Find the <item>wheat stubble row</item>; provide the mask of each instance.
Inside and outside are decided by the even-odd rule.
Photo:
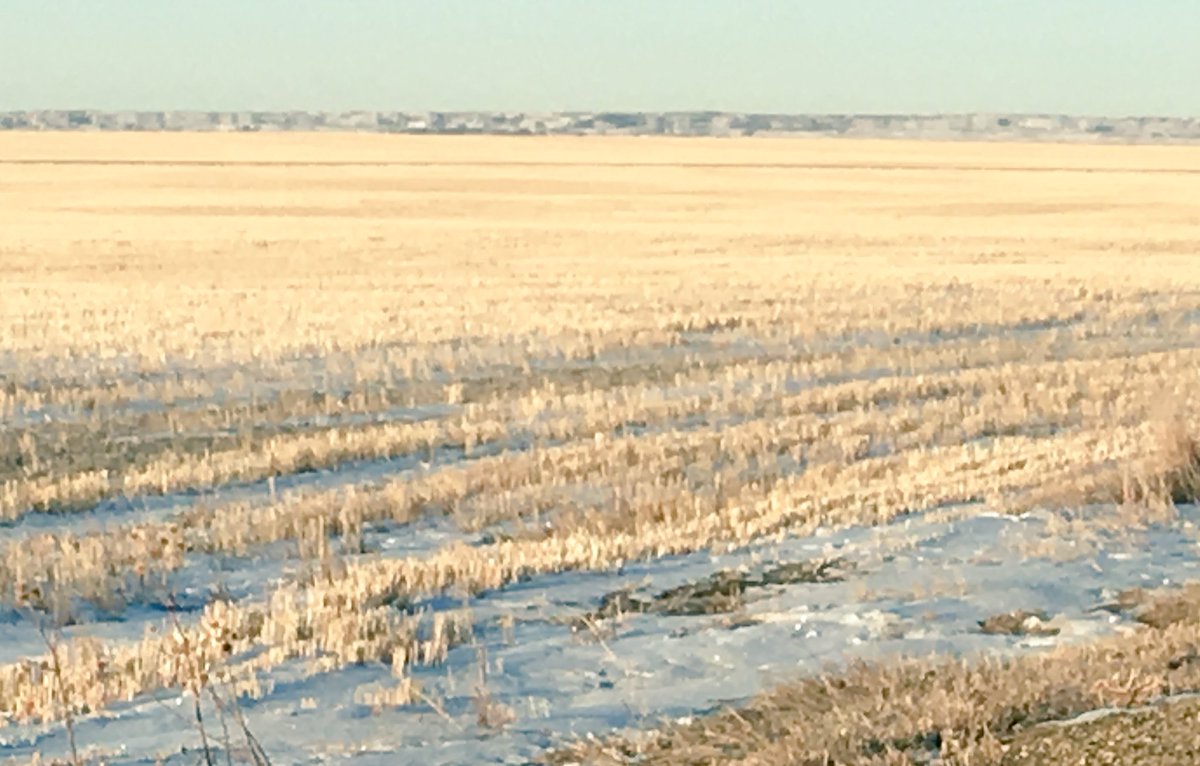
[[[469,529],[536,514],[552,499],[562,506],[572,489],[605,487],[605,495],[659,482],[667,475],[693,475],[685,484],[705,486],[716,475],[705,467],[719,465],[724,488],[794,470],[801,460],[812,469],[828,462],[844,463],[881,450],[897,453],[1021,433],[1044,436],[1081,429],[1134,424],[1175,415],[1159,408],[1162,393],[1172,397],[1175,411],[1188,411],[1192,404],[1179,396],[1196,361],[1187,353],[1157,353],[1130,358],[1071,363],[1029,363],[957,371],[921,377],[889,377],[827,385],[793,394],[778,394],[783,378],[746,394],[643,402],[649,408],[594,408],[584,427],[564,423],[538,435],[559,446],[533,447],[431,468],[378,485],[285,496],[280,502],[263,505],[245,502],[197,508],[161,522],[124,525],[95,534],[45,533],[5,545],[0,570],[0,591],[10,599],[33,588],[50,604],[81,595],[96,602],[117,602],[136,594],[133,581],[161,585],[156,575],[183,565],[185,551],[245,555],[268,543],[319,536],[360,537],[364,526],[383,519],[404,523],[427,507],[452,514]],[[616,426],[637,421],[643,433],[596,440],[592,434],[611,434]],[[681,430],[675,424],[702,411],[709,425]],[[1155,394],[1137,398],[1130,394],[1130,381]],[[772,469],[784,455],[787,465]]]

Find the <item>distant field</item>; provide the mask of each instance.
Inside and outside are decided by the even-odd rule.
[[[1197,578],[1200,469],[1200,149],[863,141],[0,133],[0,759],[108,763],[383,763],[643,762],[648,763],[1034,763],[1095,745],[1090,735],[1044,743],[1038,729],[1099,709],[1137,708],[1133,762],[1186,762],[1198,745],[1175,738],[1166,760],[1144,747],[1147,714],[1174,721],[1200,683],[1200,609],[1181,583]]]

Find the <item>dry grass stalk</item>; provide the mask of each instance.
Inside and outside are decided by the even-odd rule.
[[[488,687],[488,662],[486,649],[483,644],[477,644],[477,663],[478,675],[472,700],[476,715],[476,722],[478,726],[485,729],[494,730],[502,728],[515,720],[515,713],[511,708],[494,699]]]

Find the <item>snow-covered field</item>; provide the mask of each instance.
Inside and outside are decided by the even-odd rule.
[[[311,676],[299,661],[274,673],[271,693],[243,706],[249,725],[275,763],[526,763],[547,747],[589,734],[648,727],[667,719],[687,718],[746,698],[781,681],[827,669],[854,658],[1037,651],[1061,642],[1082,641],[1135,627],[1130,616],[1102,608],[1123,588],[1159,587],[1196,579],[1200,565],[1200,508],[1185,506],[1176,520],[1095,540],[1075,540],[1048,532],[1044,512],[1008,517],[965,506],[914,515],[880,527],[856,527],[746,546],[718,555],[705,552],[631,564],[615,572],[548,575],[461,602],[439,598],[431,609],[470,608],[476,629],[475,645],[453,648],[443,666],[422,669],[414,675],[439,710],[424,704],[379,710],[362,701],[362,691],[391,683],[388,667],[361,667]],[[633,613],[585,627],[575,622],[597,608],[605,595],[621,590],[650,595],[703,579],[722,569],[759,573],[781,563],[839,559],[840,581],[750,587],[737,613],[683,616]],[[107,743],[112,764],[194,763],[199,741],[180,693],[163,691],[76,723],[79,742]],[[61,726],[10,729],[3,741],[5,755],[66,756],[68,742]],[[987,635],[979,627],[985,618],[1019,609],[1044,612],[1049,635]],[[262,592],[279,567],[241,566],[220,577],[237,597]],[[476,712],[481,661],[486,665],[486,691],[513,716],[501,729],[480,726]],[[216,562],[204,562],[181,578],[184,593],[219,575]],[[141,629],[136,612],[117,625],[87,627],[101,636],[136,635]],[[409,530],[425,546],[437,546],[451,533],[442,524]],[[1030,556],[1049,540],[1060,549],[1053,556]]]

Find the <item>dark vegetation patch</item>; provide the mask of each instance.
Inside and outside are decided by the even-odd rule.
[[[824,560],[784,563],[752,572],[728,569],[719,571],[699,581],[681,585],[644,598],[636,595],[629,589],[614,591],[603,596],[597,609],[578,619],[573,624],[574,629],[590,626],[600,621],[628,614],[658,614],[666,616],[692,616],[736,613],[743,608],[747,591],[769,587],[801,583],[825,583],[842,581],[847,565],[842,558]],[[739,622],[730,627],[739,627],[745,623]]]
[[[1059,634],[1060,629],[1048,624],[1049,616],[1044,611],[1019,609],[1011,612],[993,615],[979,622],[980,631],[985,634],[994,635],[1033,636],[1050,636]]]
[[[741,328],[744,324],[744,318],[737,316],[721,317],[698,319],[690,319],[686,322],[680,321],[669,324],[666,328],[670,332],[709,334]]]
[[[1140,588],[1133,588],[1122,591],[1113,599],[1094,608],[1096,610],[1130,614],[1136,621],[1154,628],[1163,628],[1182,623],[1193,623],[1200,622],[1200,584],[1192,583],[1179,588],[1150,591]]]

